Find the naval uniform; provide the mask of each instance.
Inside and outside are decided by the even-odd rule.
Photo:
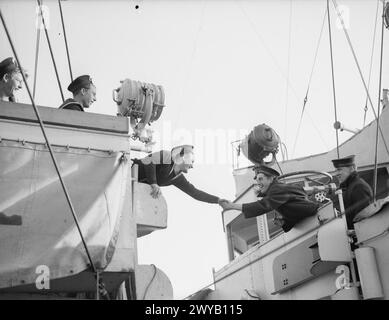
[[[353,224],[353,220],[356,215],[373,201],[373,193],[371,188],[368,183],[359,177],[358,173],[354,170],[345,181],[340,184],[340,188],[342,189],[346,218],[348,229],[354,229]]]
[[[194,187],[185,177],[182,173],[176,174],[173,169],[174,165],[170,151],[162,150],[142,159],[133,159],[135,164],[139,164],[138,177],[138,181],[149,184],[156,184],[159,186],[166,186],[173,185],[181,190],[193,198],[200,201],[210,203],[218,203],[219,198],[213,195],[209,194]]]
[[[92,85],[93,85],[92,78],[88,75],[82,75],[73,80],[69,85],[67,89],[73,93],[73,97],[81,88],[89,89],[91,84]],[[80,111],[84,112],[84,109],[81,103],[72,98],[70,98],[63,102],[63,104],[58,108],[60,109],[64,109]]]
[[[278,211],[282,216],[285,223],[281,226],[286,233],[296,224],[306,218],[315,215],[320,205],[309,200],[303,188],[299,185],[287,184],[282,183],[275,179],[262,199],[251,203],[246,203],[242,205],[242,211],[245,217],[248,218],[259,216],[274,210]]]
[[[80,111],[84,111],[83,107],[81,103],[72,98],[68,98],[70,99],[65,100],[61,106],[60,105],[59,109],[64,109]]]

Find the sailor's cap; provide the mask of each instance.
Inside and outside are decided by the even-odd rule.
[[[257,166],[256,166],[252,169],[255,171],[255,175],[257,175],[259,173],[264,173],[268,175],[276,177],[280,176],[280,173],[277,171],[276,170],[264,165],[259,165]]]
[[[93,84],[91,77],[88,75],[82,75],[73,80],[70,84],[67,89],[71,92],[74,93],[83,88],[88,89],[90,86],[90,84]]]
[[[194,146],[190,145],[182,145],[174,147],[171,151],[172,159],[176,158],[179,154],[179,156],[184,156],[184,155],[189,153],[193,153]]]
[[[354,159],[355,161],[355,155],[350,155],[348,156],[343,158],[337,159],[332,160],[333,164],[334,167],[337,168],[342,167],[346,167],[351,166],[355,164]]]
[[[13,57],[9,57],[0,62],[0,78],[2,78],[5,74],[10,73],[16,71],[20,71],[20,69],[16,61]]]

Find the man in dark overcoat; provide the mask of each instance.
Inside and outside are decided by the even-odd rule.
[[[371,188],[367,182],[360,178],[356,169],[355,160],[355,155],[351,155],[346,157],[332,160],[333,164],[336,169],[336,174],[339,180],[340,184],[339,186],[342,190],[345,212],[348,229],[354,229],[353,224],[353,220],[356,215],[373,201],[373,193]]]
[[[278,180],[279,173],[275,170],[265,165],[255,167],[256,174],[254,178],[258,189],[258,196],[263,197],[259,200],[254,202],[240,204],[231,202],[221,201],[221,205],[225,210],[232,209],[242,211],[245,218],[250,218],[262,215],[270,212],[274,210],[281,216],[279,220],[283,230],[286,232],[290,231],[297,223],[308,217],[315,215],[320,205],[308,199],[307,195],[302,186],[295,184],[285,184]]]

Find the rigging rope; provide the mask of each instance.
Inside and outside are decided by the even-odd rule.
[[[381,32],[381,42],[380,61],[380,65],[379,84],[378,101],[377,122],[376,131],[375,152],[374,173],[374,180],[373,184],[374,186],[373,193],[373,197],[374,201],[376,200],[377,190],[377,173],[378,151],[378,145],[379,131],[380,109],[381,97],[382,75],[383,51],[384,36],[384,32],[385,20],[384,21],[385,14],[385,1],[383,1],[382,27]]]
[[[76,213],[72,203],[68,192],[59,169],[52,147],[48,139],[44,125],[38,110],[26,79],[26,76],[24,72],[21,72],[22,77],[24,82],[36,116],[38,121],[49,151],[52,160],[57,174],[71,212],[78,231],[89,261],[90,266],[95,274],[98,276],[99,270],[97,270],[94,264],[92,259],[87,245],[80,227]],[[0,18],[4,27],[6,34],[15,58],[20,69],[20,70],[24,70],[21,64],[17,54],[3,16],[1,9],[0,10]],[[100,287],[102,291],[104,287],[102,280],[100,278]]]
[[[289,22],[288,49],[288,54],[287,69],[286,90],[286,101],[285,105],[284,122],[284,136],[287,137],[287,132],[288,112],[288,102],[289,92],[290,72],[290,62],[291,40],[292,20],[292,0],[290,0],[289,11]]]
[[[327,13],[328,11],[327,17],[328,19],[329,37],[330,51],[331,63],[332,79],[333,93],[334,111],[335,123],[338,123],[337,116],[336,96],[335,87],[335,79],[333,61],[332,37],[331,30],[330,12],[329,9],[329,0],[327,0]],[[337,157],[339,160],[339,139],[338,128],[336,128],[336,139]]]
[[[145,300],[146,296],[151,285],[157,273],[157,269],[155,265],[153,264],[152,264],[154,272],[153,271],[153,275],[146,288],[145,289],[142,300]]]
[[[322,24],[318,41],[315,52],[314,61],[312,66],[311,71],[305,96],[301,114],[297,131],[293,147],[292,155],[292,159],[294,155],[297,142],[300,131],[301,126],[306,105],[306,104],[308,100],[308,96],[311,82],[313,74],[317,59],[318,52],[320,45],[323,31],[326,17],[327,13],[327,9],[326,7],[322,22]]]
[[[277,159],[275,158],[277,157],[274,157],[276,162],[282,176],[284,174],[282,169]]]
[[[376,34],[377,20],[378,15],[379,1],[381,0],[377,0],[376,12],[374,30],[373,39],[371,55],[370,61],[369,74],[368,83],[367,88],[369,92],[370,86],[371,77],[372,69],[373,59],[375,43]],[[366,117],[368,108],[367,105],[368,101],[368,97],[366,96],[365,104],[364,109],[363,127],[365,127],[366,121]]]
[[[42,0],[37,0],[38,5],[39,7],[40,13],[42,20],[46,37],[48,44],[49,49],[55,72],[62,100],[63,103],[64,101],[64,97],[62,88],[58,73],[57,67],[55,61],[53,52],[46,25],[45,20],[43,15],[42,6]]]
[[[200,20],[197,31],[196,36],[194,40],[193,47],[190,58],[190,62],[188,68],[187,68],[185,76],[182,82],[181,100],[185,93],[185,91],[188,85],[188,81],[191,74],[193,68],[193,64],[198,48],[198,44],[200,37],[200,35],[203,29],[205,13],[206,8],[207,4],[206,0],[202,0],[202,6],[200,14]],[[182,111],[182,105],[185,103],[181,103],[180,105],[179,103],[179,108],[177,113],[176,120],[177,126],[179,125]]]
[[[70,57],[67,40],[65,27],[64,22],[63,14],[62,9],[61,0],[58,0],[58,2],[60,13],[62,25],[64,37],[65,44],[67,56],[69,70],[71,81],[72,83],[73,81],[73,76],[71,66]]]
[[[385,7],[384,10],[384,19],[385,27],[389,29],[389,2],[387,2]],[[384,1],[383,3],[385,3]]]
[[[33,97],[35,100],[36,89],[36,85],[38,66],[39,49],[40,43],[40,25],[38,22],[37,31],[36,47],[35,60],[34,74],[33,91]],[[38,18],[39,19],[40,17],[40,13],[39,11]]]
[[[336,0],[332,0],[332,1],[337,13],[340,20],[346,37],[352,53],[360,75],[362,81],[367,94],[370,106],[374,114],[375,120],[377,120],[377,115],[372,103],[370,95],[366,85],[365,79],[364,78],[357,58],[350,38],[346,28],[342,17],[338,9],[338,6]],[[385,146],[386,151],[389,156],[389,150],[381,127],[378,122],[377,124],[379,127],[381,137]]]
[[[262,36],[261,36],[252,20],[244,9],[239,1],[235,0],[236,4],[240,10],[251,28],[257,37],[257,38],[272,60],[273,63],[278,70],[282,77],[288,81],[290,88],[294,96],[297,101],[301,101],[294,87],[291,83],[283,70],[279,64],[276,58],[272,53],[272,52],[266,44]],[[326,142],[316,124],[309,113],[307,111],[307,114],[311,122],[313,127],[316,131],[324,146],[328,149],[328,146]],[[293,104],[296,108],[295,104]]]
[[[280,142],[280,147],[282,148],[283,146],[284,150],[285,158],[287,160],[289,160],[288,150],[286,145],[284,144],[286,143]]]

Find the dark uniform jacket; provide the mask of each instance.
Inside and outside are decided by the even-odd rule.
[[[197,200],[209,203],[218,203],[219,198],[217,197],[197,189],[188,181],[182,173],[176,174],[173,169],[173,162],[171,158],[171,152],[163,150],[162,151],[156,152],[143,159],[134,159],[134,163],[139,164],[138,178],[139,182],[143,182],[149,184],[156,184],[160,186],[166,186],[173,185]]]
[[[359,176],[357,172],[353,172],[344,182],[340,184],[340,188],[342,189],[347,225],[349,229],[354,229],[353,224],[353,220],[357,213],[369,205],[373,200],[373,193],[371,187],[361,178]]]
[[[83,107],[81,103],[72,98],[68,98],[70,99],[65,100],[61,106],[60,105],[59,109],[64,109],[80,111],[84,111]]]
[[[299,185],[287,184],[282,183],[276,180],[270,186],[263,198],[258,201],[250,203],[246,203],[242,205],[242,211],[246,219],[247,218],[256,217],[274,210],[278,211],[282,216],[284,220],[284,223],[282,227],[285,232],[288,232],[296,224],[307,217],[315,215],[320,205],[309,200],[303,188]]]

